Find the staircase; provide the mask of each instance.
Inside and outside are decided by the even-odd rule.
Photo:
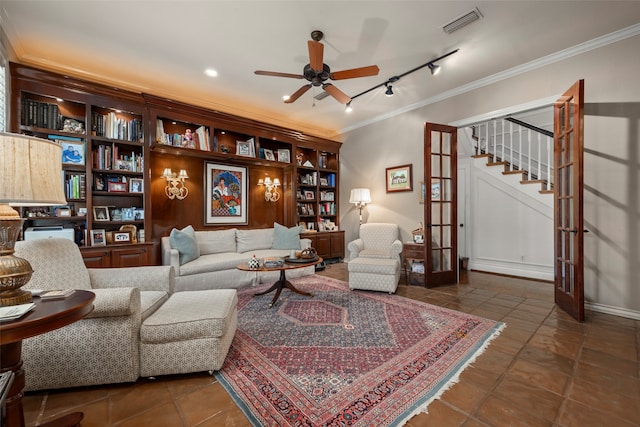
[[[491,120],[473,125],[471,138],[475,141],[475,159],[487,158],[487,167],[503,167],[502,175],[520,175],[520,184],[539,184],[541,194],[553,194],[554,179],[553,162],[553,133],[548,130],[509,116]]]

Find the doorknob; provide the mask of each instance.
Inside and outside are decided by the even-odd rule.
[[[458,225],[462,228],[463,226],[464,228],[464,224],[463,224]]]

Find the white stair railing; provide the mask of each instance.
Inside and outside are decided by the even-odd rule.
[[[544,133],[518,124],[503,117],[476,124],[473,130],[476,142],[476,154],[489,154],[489,162],[506,162],[506,171],[523,171],[523,180],[528,181],[537,180],[541,181],[544,189],[549,190],[553,189],[554,172],[553,167],[553,137],[548,135],[548,131]],[[509,126],[506,125],[505,121],[509,121]]]

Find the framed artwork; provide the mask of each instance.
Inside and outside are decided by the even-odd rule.
[[[267,160],[274,161],[276,160],[275,157],[273,150],[269,149],[264,149],[264,153],[266,161]]]
[[[105,230],[101,229],[97,229],[99,230],[91,230],[90,233],[91,246],[105,246],[106,244],[106,234]]]
[[[290,151],[287,149],[278,149],[277,154],[278,152],[278,156],[277,161],[279,162],[290,163]]]
[[[425,203],[426,193],[426,185],[424,181],[420,181],[420,182],[419,203],[423,204]]]
[[[131,178],[129,181],[129,192],[134,193],[142,193],[143,191],[143,179],[135,178]]]
[[[62,151],[62,163],[66,164],[85,165],[85,146],[84,142],[76,142],[62,141],[63,150]]]
[[[135,210],[134,208],[122,208],[121,210],[122,220],[125,221],[133,221],[135,218],[134,214]]]
[[[204,200],[205,212],[204,219],[205,225],[220,224],[248,224],[248,197],[247,199],[248,187],[247,168],[213,163],[211,162],[205,162],[205,172],[204,170],[205,182]]]
[[[386,168],[386,193],[392,192],[412,191],[412,164],[408,164],[406,165]]]
[[[57,208],[55,211],[55,215],[58,217],[70,217],[71,215],[71,209],[69,208]]]
[[[93,209],[93,217],[94,221],[98,222],[101,221],[110,221],[110,219],[108,207],[104,206],[94,206]]]
[[[314,192],[309,190],[305,190],[304,192],[306,201],[307,200],[313,200],[315,197]]]

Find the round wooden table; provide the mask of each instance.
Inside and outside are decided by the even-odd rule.
[[[15,376],[6,400],[6,417],[3,421],[10,427],[17,426],[21,427],[25,425],[22,402],[23,390],[25,383],[23,365],[21,354],[23,339],[39,335],[65,326],[81,319],[92,311],[95,294],[89,291],[77,290],[71,295],[63,299],[42,301],[39,297],[33,297],[35,307],[19,319],[0,323],[0,372],[13,371]],[[40,426],[70,426],[77,425],[83,417],[83,413],[77,412]]]
[[[294,262],[284,262],[283,266],[267,268],[262,265],[258,268],[250,268],[247,262],[238,265],[237,269],[244,271],[280,271],[280,278],[272,286],[265,291],[255,294],[254,296],[264,295],[273,291],[277,290],[269,306],[272,307],[279,297],[283,288],[286,288],[296,293],[307,296],[313,296],[311,293],[305,292],[294,287],[286,278],[286,271],[310,266],[314,266],[324,261],[320,256],[307,262],[298,261]]]

